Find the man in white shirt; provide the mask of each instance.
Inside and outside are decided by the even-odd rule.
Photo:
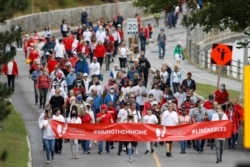
[[[104,31],[102,26],[100,26],[98,30],[96,32],[96,41],[101,41],[103,44],[105,42],[106,34],[106,32]]]
[[[136,102],[140,105],[140,111],[142,111],[144,106],[144,104],[146,100],[147,94],[147,90],[145,86],[144,87],[144,83],[143,79],[140,79],[138,83],[138,85],[134,86],[133,90],[135,93],[136,98]]]
[[[100,78],[100,64],[101,63],[97,62],[97,58],[95,57],[93,57],[93,59],[92,64],[91,62],[89,66],[90,74],[93,78],[93,76],[97,76],[99,80]]]
[[[65,48],[63,43],[63,39],[59,39],[59,41],[55,46],[54,50],[55,54],[55,59],[59,62],[63,57],[64,59],[64,54],[66,53]]]
[[[181,108],[181,106],[185,100],[186,96],[186,93],[185,93],[182,85],[179,85],[178,88],[178,92],[175,93],[174,96],[178,101],[178,108]]]
[[[159,89],[159,83],[154,83],[154,89],[151,89],[149,92],[149,94],[153,94],[153,96],[157,102],[158,103],[160,103],[162,99],[163,95],[163,91]]]
[[[92,35],[91,30],[90,32],[88,27],[83,33],[84,40],[86,41],[89,46],[91,39]]]

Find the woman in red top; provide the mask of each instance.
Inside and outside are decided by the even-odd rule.
[[[51,58],[48,60],[47,66],[49,74],[51,74],[51,72],[53,72],[55,68],[55,67],[58,63],[57,60],[56,60],[54,55],[52,54]]]
[[[7,80],[8,86],[13,88],[14,91],[15,87],[15,77],[18,76],[18,67],[16,61],[13,59],[11,60],[6,64],[3,66],[2,70],[2,74],[7,75]]]
[[[100,41],[98,41],[98,43],[94,51],[94,55],[97,59],[97,60],[100,64],[100,68],[102,68],[103,59],[104,59],[106,52],[106,50],[102,42]]]
[[[50,79],[48,75],[48,71],[47,69],[43,69],[42,75],[40,75],[37,79],[37,84],[36,82],[37,86],[36,84],[37,89],[39,92],[40,100],[39,98],[40,105],[39,103],[39,108],[45,108],[47,94],[50,89]]]
[[[228,146],[230,150],[231,148],[235,149],[236,133],[238,132],[239,126],[239,116],[238,112],[234,109],[234,106],[232,102],[229,102],[227,107],[229,108],[225,111],[226,116],[227,114],[228,120],[230,120],[232,124],[232,134],[231,138],[228,139]]]
[[[30,59],[30,66],[32,66],[34,62],[35,59],[39,59],[39,53],[35,45],[32,46],[34,47],[30,50],[29,54],[29,58],[27,59]]]
[[[229,100],[229,95],[225,87],[225,84],[221,84],[219,88],[219,89],[216,90],[215,95],[215,101],[217,101],[220,106],[221,104],[221,106],[224,112],[226,109],[226,107]]]
[[[77,48],[76,47],[77,53],[80,54],[78,55],[83,54],[87,57],[89,56],[89,49],[86,41],[85,40],[81,40],[81,42],[79,42]]]

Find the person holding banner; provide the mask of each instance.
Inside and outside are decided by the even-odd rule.
[[[70,111],[70,116],[68,117],[66,121],[67,123],[76,124],[81,124],[82,122],[80,118],[79,116],[78,118],[78,115],[77,106],[72,106],[71,113]],[[70,139],[70,143],[72,155],[72,159],[78,159],[78,139]]]
[[[168,104],[168,110],[164,111],[162,114],[161,120],[161,124],[164,126],[176,126],[178,123],[178,116],[176,111],[174,111],[174,102],[173,104],[172,102]],[[166,141],[166,156],[168,157],[172,157],[172,152],[171,154],[172,148],[172,141]]]
[[[216,140],[215,138],[216,150],[216,156],[217,160],[216,163],[222,162],[222,157],[224,146],[224,144],[225,138],[217,138]],[[212,121],[227,120],[228,120],[228,118],[226,114],[225,114],[221,108],[221,106],[217,106],[216,112],[217,110],[217,112],[213,114],[212,119]]]
[[[114,123],[113,119],[111,114],[107,112],[108,107],[105,105],[101,105],[101,108],[99,113],[97,113],[97,123],[104,124],[110,124]],[[99,141],[98,144],[98,154],[101,154],[103,149],[103,141]],[[109,153],[110,146],[110,142],[108,141],[106,141],[106,145],[105,148],[107,153]]]

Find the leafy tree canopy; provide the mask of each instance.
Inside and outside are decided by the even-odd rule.
[[[189,3],[190,11],[191,11],[186,23],[183,23],[187,26],[196,23],[201,26],[202,26],[205,32],[209,32],[212,28],[217,28],[222,31],[228,28],[232,31],[235,32],[245,32],[249,31],[250,25],[250,0],[203,0],[203,6],[204,6],[202,10],[197,10],[194,8],[198,7],[191,2]],[[194,11],[196,12],[191,12]]]

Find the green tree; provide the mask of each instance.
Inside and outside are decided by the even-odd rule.
[[[183,23],[187,26],[191,25],[191,24],[195,23],[203,27],[204,32],[209,32],[211,29],[216,28],[222,31],[229,28],[231,31],[236,32],[245,32],[249,31],[250,23],[250,0],[204,0],[203,5],[204,6],[202,10],[196,10],[197,5],[194,5],[194,3],[189,3],[190,11],[195,11],[197,12],[192,12],[189,16],[186,23]]]
[[[21,39],[21,32],[16,30],[15,27],[17,25],[13,25],[10,30],[6,30],[5,32],[0,32],[0,67],[4,64],[8,62],[10,60],[16,55],[16,51],[14,47],[13,48],[12,46],[10,50],[5,49],[14,42]],[[0,23],[3,24],[8,19],[12,18],[15,13],[19,11],[22,11],[28,6],[29,2],[28,0],[0,0]],[[8,87],[5,83],[0,82],[0,109],[1,107],[0,114],[0,123],[5,119],[6,119],[10,112],[10,103],[6,99],[13,93],[12,89]],[[5,149],[0,155],[0,160],[3,161],[7,158],[7,152]]]

